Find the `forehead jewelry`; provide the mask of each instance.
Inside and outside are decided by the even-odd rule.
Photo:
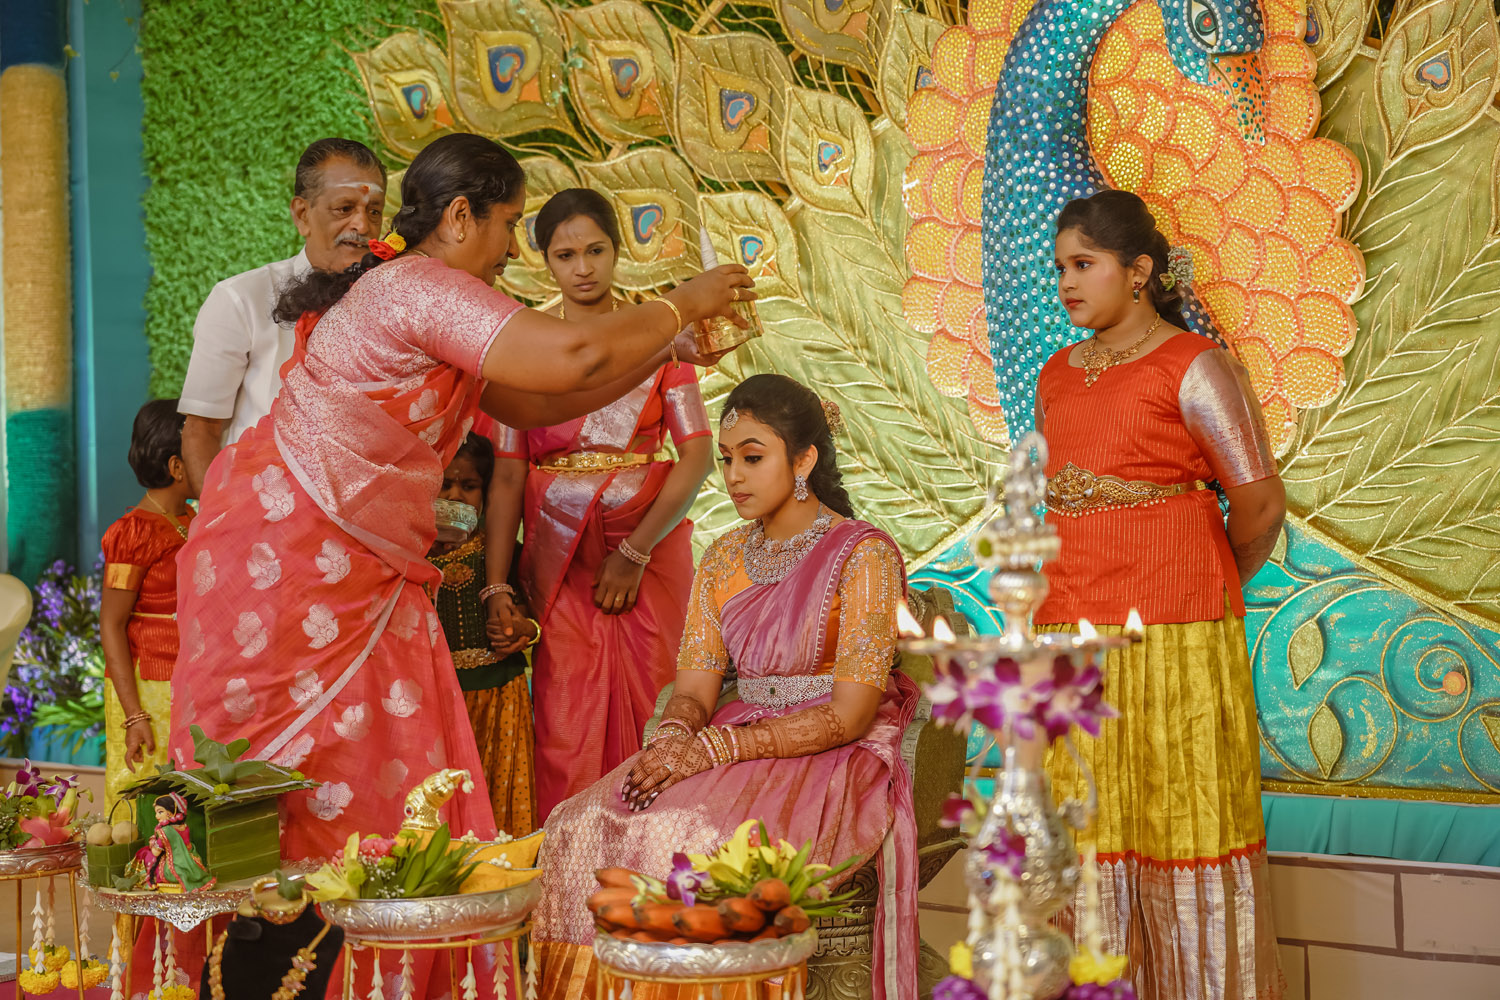
[[[737,409],[731,408],[724,413],[721,419],[721,429],[726,430],[732,429],[739,419],[739,414]]]

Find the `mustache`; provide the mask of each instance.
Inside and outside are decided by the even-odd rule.
[[[336,245],[350,245],[358,247],[367,247],[369,241],[368,237],[364,237],[354,233],[343,233],[338,236],[335,241]]]

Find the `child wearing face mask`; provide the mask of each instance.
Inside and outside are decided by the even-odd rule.
[[[525,652],[540,635],[534,622],[527,621],[523,633],[512,639],[492,642],[486,630],[486,610],[479,594],[485,583],[485,536],[482,519],[494,463],[493,447],[486,438],[470,433],[445,471],[440,498],[470,505],[480,516],[480,526],[465,538],[454,542],[437,541],[428,558],[444,575],[433,603],[450,650],[475,736],[498,828],[518,838],[533,831],[536,821],[536,800],[533,776],[534,736],[531,699],[527,685]]]

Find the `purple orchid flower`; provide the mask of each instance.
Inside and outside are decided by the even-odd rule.
[[[12,787],[15,795],[36,797],[40,794],[39,787],[41,776],[39,769],[34,769],[30,760],[27,758],[22,761],[22,766],[18,769],[12,782]]]
[[[707,875],[696,870],[686,854],[678,852],[673,855],[673,869],[666,880],[666,893],[669,898],[680,900],[687,906],[694,906],[696,899],[696,895],[711,881]]]
[[[966,798],[956,793],[951,793],[944,802],[942,816],[939,822],[939,826],[954,828],[961,827],[975,812],[974,805]]]
[[[971,979],[957,975],[950,975],[939,981],[933,988],[932,1000],[987,1000],[985,991]]]
[[[1136,1000],[1136,994],[1132,983],[1126,979],[1118,979],[1106,984],[1090,983],[1072,984],[1063,995],[1063,1000]]]
[[[1000,831],[996,839],[989,844],[979,848],[986,860],[992,865],[1018,880],[1022,877],[1026,860],[1027,842],[1024,835],[1006,829]]]
[[[932,718],[937,723],[958,728],[967,721],[968,705],[966,694],[966,678],[963,668],[954,662],[940,659],[934,662],[934,680],[925,686],[925,694],[932,707]]]
[[[1098,736],[1102,719],[1115,717],[1119,714],[1103,700],[1102,673],[1092,662],[1080,669],[1068,655],[1060,655],[1053,660],[1051,677],[1039,683],[1036,689],[1040,699],[1040,718],[1049,740],[1065,735],[1074,724],[1092,736]]]
[[[1022,682],[1019,662],[1009,657],[1000,659],[980,678],[971,682],[968,694],[970,711],[974,719],[992,731],[997,733],[1009,727],[1019,739],[1030,739],[1035,736],[1037,708],[1034,692]]]

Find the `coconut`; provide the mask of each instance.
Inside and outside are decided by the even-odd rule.
[[[102,822],[97,822],[88,827],[86,834],[87,844],[94,846],[109,846],[112,841],[112,831],[109,824]]]
[[[137,831],[134,823],[128,820],[123,820],[114,824],[112,831],[113,842],[119,844],[129,844],[136,838]]]

